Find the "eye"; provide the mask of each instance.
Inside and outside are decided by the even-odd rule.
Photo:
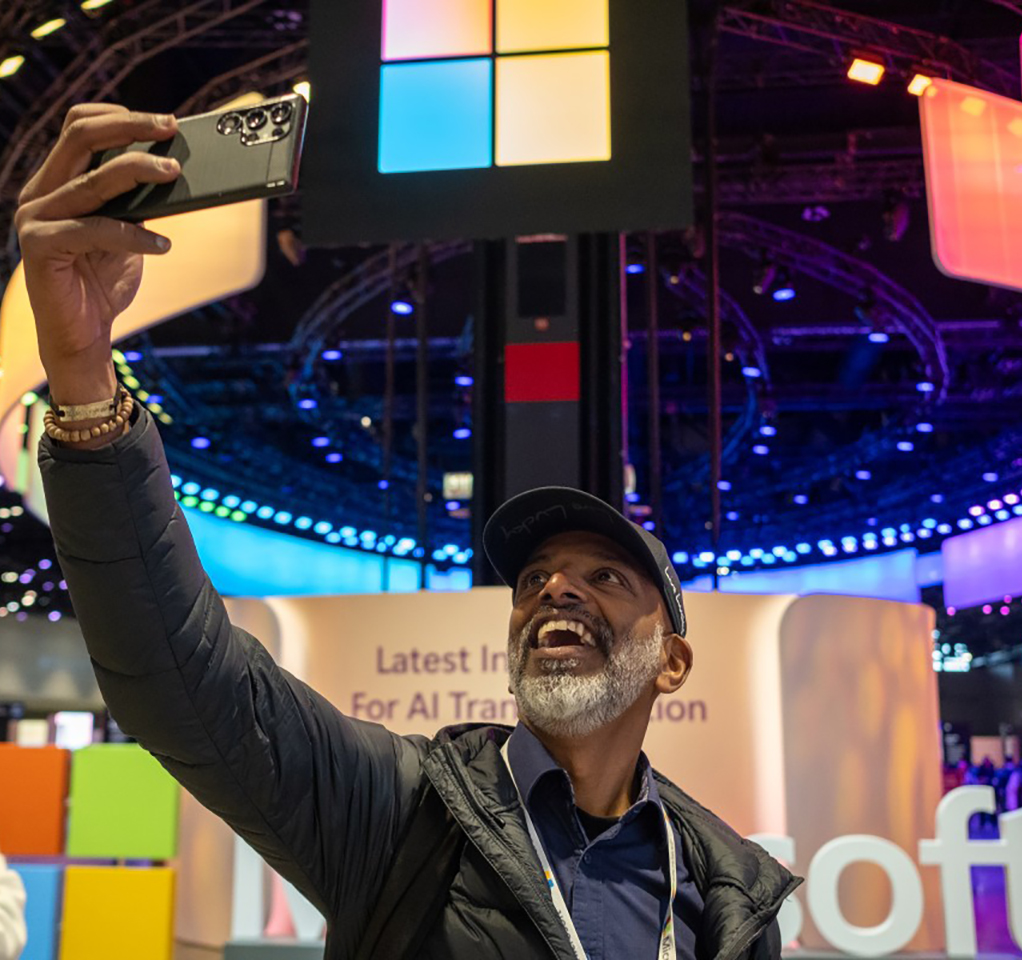
[[[596,572],[595,579],[605,582],[618,583],[624,585],[625,581],[622,575],[610,568],[604,568]]]
[[[542,570],[534,570],[522,576],[520,580],[520,589],[526,589],[539,585],[545,581],[546,575]]]

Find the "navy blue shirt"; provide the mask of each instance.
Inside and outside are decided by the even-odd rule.
[[[639,781],[638,799],[617,822],[590,840],[578,815],[570,779],[528,727],[518,723],[508,742],[508,759],[520,791],[539,834],[588,960],[655,960],[670,894],[668,854],[658,792],[647,757],[641,752],[637,769]],[[684,860],[681,838],[674,830],[677,859],[677,894],[674,905],[676,957],[691,960],[695,958],[695,931],[699,929],[703,903]]]

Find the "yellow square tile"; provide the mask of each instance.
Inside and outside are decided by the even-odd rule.
[[[500,166],[610,160],[611,154],[610,83],[609,55],[605,50],[595,52],[497,58],[496,87],[496,164]]]
[[[71,867],[66,868],[60,954],[61,960],[172,960],[174,889],[175,871],[166,868]]]
[[[562,50],[607,46],[609,42],[609,11],[608,0],[497,0],[496,45],[498,53]]]

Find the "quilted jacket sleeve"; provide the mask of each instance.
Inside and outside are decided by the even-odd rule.
[[[328,918],[338,918],[345,933],[360,930],[383,881],[397,835],[412,806],[421,777],[420,746],[381,727],[345,717],[315,691],[278,666],[255,639],[230,624],[222,601],[202,569],[184,518],[174,498],[163,447],[150,415],[144,409],[128,435],[96,451],[71,450],[42,438],[39,456],[50,520],[58,555],[104,699],[121,728],[141,742],[188,791],[241,835]]]

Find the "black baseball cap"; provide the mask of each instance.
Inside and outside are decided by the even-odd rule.
[[[687,625],[679,579],[663,543],[644,528],[630,521],[614,508],[595,496],[573,488],[550,486],[527,491],[512,498],[499,507],[486,524],[483,535],[484,549],[491,563],[504,582],[514,588],[519,574],[538,546],[553,535],[571,531],[588,531],[601,534],[613,540],[630,554],[658,587],[664,599],[675,633],[685,637]]]

